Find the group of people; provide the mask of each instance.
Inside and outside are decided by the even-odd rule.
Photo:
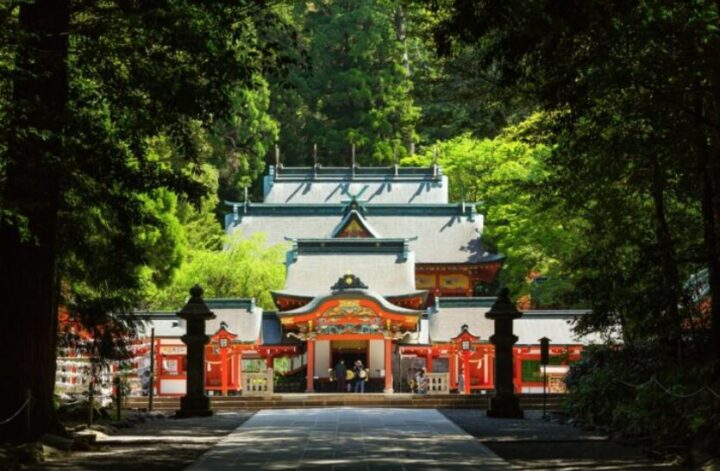
[[[348,392],[352,390],[357,393],[365,393],[365,383],[368,378],[367,370],[365,369],[361,360],[356,360],[350,371],[341,358],[338,362],[334,369],[334,375],[337,381],[338,387],[338,392]],[[349,379],[351,383],[349,388],[347,382]]]

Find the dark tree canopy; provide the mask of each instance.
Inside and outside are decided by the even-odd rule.
[[[3,172],[0,231],[0,292],[5,304],[0,350],[5,358],[14,358],[0,382],[5,399],[0,407],[0,416],[7,417],[22,403],[29,388],[34,398],[30,431],[17,419],[1,429],[0,438],[18,440],[37,437],[56,427],[52,406],[58,304],[60,300],[85,316],[128,309],[137,302],[140,280],[139,269],[152,262],[161,246],[148,242],[148,232],[168,226],[157,203],[167,189],[197,202],[205,189],[197,177],[204,133],[235,115],[232,105],[238,89],[253,89],[253,76],[261,68],[253,14],[260,5],[254,2],[174,2],[88,2],[38,0],[34,2],[3,3],[1,13],[4,20],[0,74],[3,134],[0,147]],[[158,158],[152,144],[161,138],[172,150],[167,159]]]
[[[477,67],[494,70],[501,85],[523,88],[537,104],[552,113],[547,124],[557,149],[551,159],[552,173],[548,182],[553,197],[585,215],[591,226],[592,246],[574,258],[580,286],[594,302],[596,327],[620,315],[620,322],[637,323],[636,330],[669,335],[678,348],[685,323],[682,311],[691,309],[683,292],[685,280],[704,266],[709,269],[713,299],[720,295],[720,253],[717,248],[720,232],[720,145],[717,119],[720,60],[715,52],[720,44],[717,2],[559,2],[537,1],[451,1],[451,13],[436,31],[442,51],[451,55],[470,44],[479,52]],[[720,303],[712,303],[712,318],[716,356],[720,358]]]

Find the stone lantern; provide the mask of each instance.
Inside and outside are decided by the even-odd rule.
[[[525,415],[519,406],[519,399],[514,390],[513,377],[513,346],[519,338],[513,334],[513,320],[522,316],[510,299],[508,288],[503,288],[500,292],[495,303],[485,315],[485,317],[494,321],[494,333],[489,339],[495,348],[495,394],[490,399],[490,403],[487,413],[488,417],[511,418],[521,418]]]
[[[180,399],[180,408],[176,413],[176,417],[200,417],[212,415],[209,398],[205,395],[205,345],[210,341],[205,332],[206,321],[217,317],[209,309],[202,299],[203,290],[198,284],[189,289],[191,296],[187,304],[176,314],[186,321],[186,333],[181,339],[187,346],[187,368],[186,395]]]

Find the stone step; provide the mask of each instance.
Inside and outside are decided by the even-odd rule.
[[[264,397],[231,396],[225,397],[212,397],[211,402],[213,410],[227,410],[281,408],[301,408],[346,406],[371,407],[431,408],[465,408],[484,409],[488,406],[489,395],[435,395],[421,396],[406,394],[396,394],[390,395],[376,394],[284,394]],[[171,411],[179,408],[179,397],[161,397],[154,399],[153,409],[160,411]],[[530,409],[542,409],[543,401],[542,395],[521,395],[521,408]],[[125,407],[129,409],[147,409],[147,397],[131,397],[126,400]],[[547,406],[549,410],[560,410],[564,399],[563,395],[550,395],[547,399]]]

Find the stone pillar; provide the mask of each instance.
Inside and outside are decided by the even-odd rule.
[[[306,343],[307,363],[306,391],[307,392],[314,392],[314,378],[315,356],[315,339],[307,339]]]
[[[394,393],[393,384],[392,359],[392,338],[384,338],[384,350],[385,354],[384,358],[385,380],[385,386],[383,392],[386,393]]]
[[[187,328],[186,333],[181,339],[187,346],[187,368],[186,395],[181,398],[180,408],[176,413],[176,417],[189,417],[208,416],[212,415],[209,398],[205,394],[205,345],[209,342],[209,338],[205,333],[205,321],[215,318],[215,314],[208,309],[202,298],[203,291],[200,286],[196,285],[190,290],[191,298],[177,315],[186,321]]]
[[[495,346],[495,363],[494,367],[495,381],[495,393],[490,399],[490,404],[486,414],[490,417],[509,418],[521,418],[525,415],[519,406],[519,398],[515,394],[513,381],[514,377],[513,370],[513,346],[519,338],[513,334],[513,320],[521,317],[522,313],[516,309],[515,305],[510,301],[508,288],[503,288],[500,292],[496,301],[490,310],[485,314],[486,318],[494,320],[494,333],[490,338],[490,342]]]

